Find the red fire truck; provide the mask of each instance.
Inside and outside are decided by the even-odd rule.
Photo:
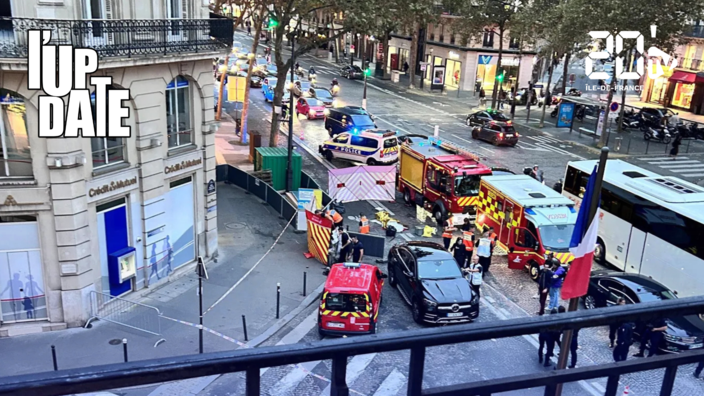
[[[411,135],[406,138],[401,147],[399,174],[397,185],[398,191],[402,193],[406,202],[425,206],[430,211],[438,222],[443,221],[449,213],[453,213],[455,224],[461,224],[465,218],[469,217],[472,221],[475,217],[477,198],[481,177],[493,174],[491,169],[479,162],[480,156],[460,146],[422,135]]]
[[[564,265],[568,264],[575,258],[569,251],[569,245],[578,215],[574,202],[527,175],[488,176],[482,179],[480,188],[476,224],[478,230],[485,230],[491,226],[497,235],[497,245],[508,251],[508,267],[514,269],[527,269],[533,279],[537,279],[539,267],[544,263],[547,254],[551,253]]]

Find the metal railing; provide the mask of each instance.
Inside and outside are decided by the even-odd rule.
[[[94,320],[101,320],[123,326],[157,336],[161,337],[161,312],[155,307],[113,296],[95,291],[91,291],[89,296],[90,300],[90,317],[84,327],[90,328]],[[155,342],[155,347],[165,341],[164,337]]]
[[[432,395],[490,395],[496,393],[545,386],[545,395],[554,395],[556,384],[608,377],[605,396],[615,396],[621,375],[665,367],[659,395],[671,396],[679,366],[704,360],[704,349],[622,362],[581,367],[576,369],[554,371],[423,389],[426,351],[429,347],[535,334],[547,330],[558,331],[605,325],[613,323],[650,321],[656,318],[698,314],[704,311],[704,296],[597,309],[537,317],[531,317],[473,324],[421,329],[331,340],[256,348],[247,348],[230,351],[168,358],[3,378],[0,379],[0,395],[24,395],[45,396],[91,392],[236,372],[246,372],[246,396],[260,395],[261,368],[331,359],[332,364],[331,395],[349,396],[346,380],[348,357],[366,354],[410,350],[410,356],[407,392],[409,396]]]
[[[139,56],[209,52],[226,50],[231,47],[233,38],[233,25],[231,20],[226,18],[156,20],[70,20],[15,18],[0,18],[0,58],[26,58],[28,53],[28,31],[37,29],[52,30],[51,45],[70,45],[76,47],[96,49],[100,58],[128,58]]]

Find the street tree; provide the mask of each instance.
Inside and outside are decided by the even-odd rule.
[[[244,92],[244,100],[241,119],[240,138],[240,142],[242,142],[243,138],[248,131],[248,124],[250,87],[253,71],[256,65],[255,59],[260,40],[263,25],[267,10],[264,4],[260,4],[252,3],[252,13],[251,13],[254,25],[254,32],[252,48],[248,55],[249,59],[246,80],[246,88]]]
[[[701,20],[704,16],[704,3],[700,0],[569,0],[574,8],[580,10],[580,15],[566,15],[566,19],[573,22],[580,18],[589,21],[589,31],[606,31],[616,39],[619,33],[629,31],[640,32],[643,37],[645,50],[650,53],[644,57],[637,53],[635,58],[641,57],[647,69],[648,59],[658,55],[649,49],[653,47],[670,54],[680,45],[685,44],[691,39],[685,34],[691,27],[691,21]],[[601,49],[610,50],[610,59],[615,60],[616,66],[634,52],[637,39],[625,39],[621,48],[605,48],[605,40],[599,40],[597,45]],[[612,103],[616,91],[617,67],[614,67],[609,86],[607,103]],[[601,134],[598,146],[605,147],[608,136],[606,132],[608,122],[603,122]],[[604,119],[608,119],[610,108],[606,106]],[[656,35],[652,34],[651,27],[656,26]],[[667,10],[664,12],[655,12],[655,10]],[[643,10],[635,13],[634,10]],[[661,61],[659,55],[657,61]]]

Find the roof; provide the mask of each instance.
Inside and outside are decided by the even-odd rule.
[[[673,211],[701,223],[704,223],[704,187],[673,177],[665,177],[621,160],[608,160],[605,169],[604,181],[639,197],[646,199],[654,204]],[[598,162],[597,160],[571,162],[567,164],[587,173],[591,173]]]
[[[625,273],[620,271],[606,270],[601,270],[599,271],[593,271],[591,275],[602,278],[608,278],[620,281],[630,287],[635,293],[648,293],[652,291],[658,292],[669,291],[667,287],[651,278],[640,274],[632,273]],[[650,290],[643,290],[644,287]]]
[[[406,247],[410,249],[416,256],[419,261],[431,259],[443,260],[444,259],[454,259],[453,255],[448,252],[440,243],[421,241],[411,241],[406,243]]]
[[[337,263],[332,266],[325,283],[325,290],[333,293],[348,292],[358,292],[363,293],[369,291],[373,277],[374,272],[378,267],[368,264],[360,264],[359,268],[350,268],[345,266],[345,263]]]
[[[367,111],[360,107],[354,106],[345,106],[347,107],[333,108],[329,110],[331,111],[335,111],[343,114],[352,115],[367,115],[368,113]]]
[[[574,206],[574,202],[549,187],[526,175],[503,175],[499,176],[490,176],[482,178],[482,182],[488,184],[525,208],[540,206],[549,206],[553,205],[562,206]]]

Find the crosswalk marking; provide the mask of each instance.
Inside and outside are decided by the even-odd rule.
[[[293,330],[288,333],[276,344],[277,346],[282,345],[292,344],[296,343],[302,339],[313,327],[317,325],[317,316],[318,312],[316,309],[297,326]],[[260,375],[264,375],[265,372],[269,370],[270,367],[260,369]]]
[[[650,158],[646,157],[644,158],[638,158],[639,160],[644,161],[651,161],[668,160],[672,160],[672,158],[670,157],[662,157]],[[687,157],[677,157],[681,160],[685,160],[690,159]]]
[[[392,396],[397,394],[403,386],[406,381],[406,377],[395,368],[385,379],[377,390],[373,396]]]
[[[699,177],[704,177],[704,173],[700,173],[696,174],[684,174],[681,176],[690,178]]]
[[[315,361],[313,362],[308,362],[302,363],[289,372],[286,376],[277,382],[275,386],[271,389],[269,393],[271,396],[280,395],[285,395],[300,382],[308,376],[308,372],[311,372],[321,361]]]
[[[667,169],[670,170],[671,172],[682,173],[689,173],[700,172],[704,171],[704,168],[699,168],[701,169]]]
[[[356,379],[360,376],[376,355],[376,352],[371,354],[357,355],[351,359],[347,366],[346,381],[347,385],[353,384]],[[331,385],[328,385],[324,391],[319,396],[329,396],[331,389]]]
[[[676,163],[681,164],[687,164],[700,163],[700,161],[694,160],[690,160],[680,161],[682,160],[673,161],[671,157],[669,161],[666,161],[648,162],[649,164],[658,165],[663,165]]]
[[[704,164],[700,164],[696,165],[692,164],[682,165],[683,164],[678,164],[676,165],[660,165],[659,167],[667,169],[680,168],[695,168],[704,167]]]

